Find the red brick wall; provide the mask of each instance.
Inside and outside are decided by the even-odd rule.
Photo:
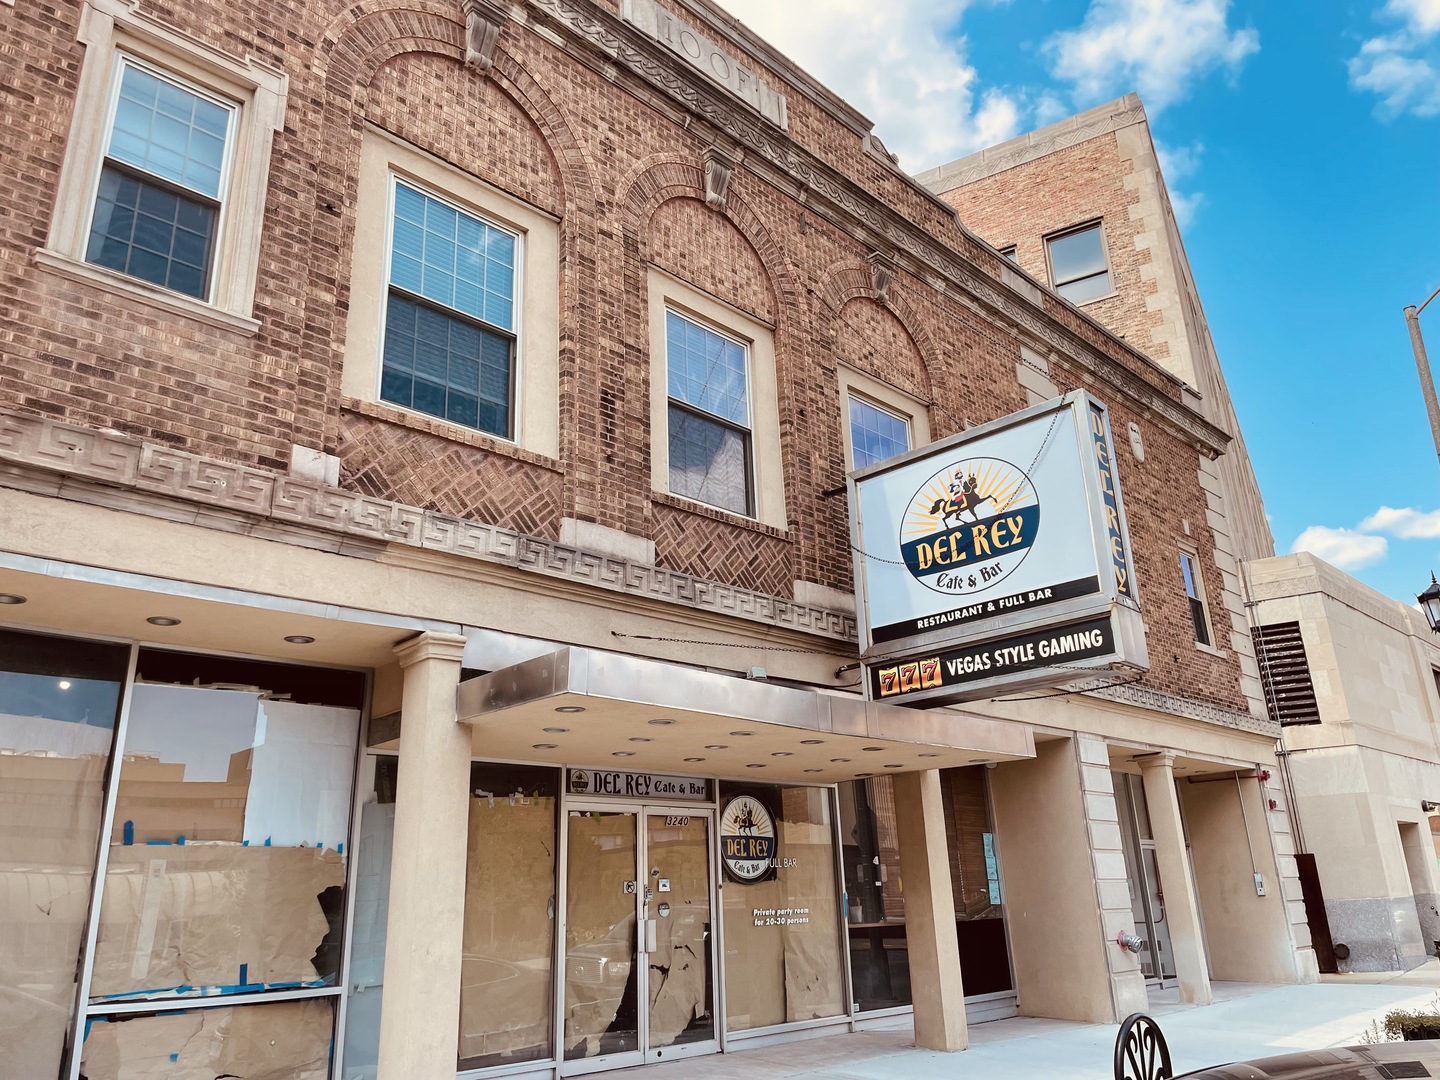
[[[821,495],[843,483],[845,430],[836,367],[842,361],[932,403],[928,421],[936,438],[1022,407],[1016,335],[965,299],[898,270],[885,308],[869,297],[868,243],[841,233],[800,198],[739,167],[723,213],[703,207],[704,124],[685,124],[677,104],[656,107],[520,24],[506,24],[491,77],[461,67],[459,2],[390,10],[381,3],[147,4],[147,10],[233,55],[255,55],[291,76],[285,131],[276,138],[262,241],[254,337],[159,312],[40,270],[30,256],[45,240],[79,72],[78,2],[0,7],[0,78],[9,134],[0,157],[0,402],[241,462],[283,469],[291,442],[341,453],[345,486],[554,538],[562,516],[576,516],[654,539],[661,565],[785,596],[797,577],[844,590],[852,585],[845,496]],[[395,425],[378,410],[346,410],[339,404],[360,141],[366,119],[561,219],[560,458],[553,463],[479,435],[453,437],[444,424]],[[651,494],[647,269],[652,263],[774,326],[788,527],[782,532]],[[1112,387],[1089,386],[1113,407],[1116,431],[1135,419],[1145,432],[1147,461],[1120,460],[1158,687],[1242,707],[1235,664],[1196,653],[1173,553],[1187,517],[1197,539],[1208,532],[1193,447],[1127,406]],[[796,90],[788,95],[796,155],[824,160],[992,276],[1000,264],[936,203],[862,151],[857,136]],[[1048,305],[1054,319],[1173,399],[1174,385],[1061,305]],[[1126,194],[1098,181],[1073,197],[1095,200],[1082,216],[1118,214]],[[1138,257],[1115,263],[1118,273],[1139,275]],[[1218,583],[1211,553],[1202,541],[1199,554]],[[1036,247],[1021,252],[1033,269]]]

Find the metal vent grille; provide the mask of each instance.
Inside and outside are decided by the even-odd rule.
[[[1400,1080],[1400,1078],[1424,1078],[1432,1075],[1421,1061],[1403,1061],[1377,1064],[1377,1069],[1380,1075],[1388,1080]]]
[[[1321,719],[1298,621],[1254,627],[1252,633],[1267,703],[1272,718],[1284,725],[1321,723]]]

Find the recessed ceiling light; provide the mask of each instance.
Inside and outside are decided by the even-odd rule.
[[[893,769],[903,768],[903,764],[887,764],[883,767]]]
[[[870,778],[873,774],[867,772],[865,773],[860,773],[856,774],[856,779]]]
[[[731,731],[729,734],[736,737],[744,737],[753,735],[754,733],[750,731],[739,730],[735,731]]]
[[[771,756],[782,757],[793,756],[792,752],[772,752]]]
[[[941,756],[937,753],[930,752],[928,753],[922,753],[917,756],[924,758],[935,758]]]
[[[71,681],[62,679],[57,684],[59,689],[63,691],[70,689],[72,685]]]
[[[747,764],[746,767],[752,769],[761,769],[767,767],[763,764],[753,763],[751,764]]]
[[[285,642],[296,644],[309,644],[315,641],[314,637],[306,635],[289,635],[284,638]]]
[[[570,729],[565,727],[551,726],[541,729],[546,733],[555,734],[564,733],[568,733]]]
[[[617,752],[613,752],[611,756],[622,757],[628,757],[635,756],[634,752],[622,751]]]
[[[818,745],[823,744],[824,740],[820,739],[807,739],[805,740],[801,740],[801,745]]]
[[[0,593],[0,605],[19,605],[27,602],[27,597],[18,594]]]
[[[973,765],[976,764],[981,764],[985,763],[986,759],[970,759],[968,763]]]
[[[673,725],[675,721],[669,718],[656,718],[648,721],[648,724],[655,726],[664,726]]]
[[[687,757],[682,760],[689,763],[701,762],[706,759],[702,757]]]
[[[147,623],[157,626],[166,627],[175,626],[180,624],[181,620],[173,617],[159,616],[153,616],[146,619]]]
[[[581,713],[586,711],[585,707],[572,705],[561,706],[555,707],[554,711],[558,713],[570,714]]]
[[[728,744],[706,744],[704,748],[711,750],[722,750],[728,748]]]
[[[538,744],[532,744],[532,749],[543,750],[556,749],[558,744],[548,743],[540,743]]]
[[[875,752],[882,751],[887,748],[881,746],[867,746],[862,749],[867,752]]]
[[[824,771],[818,768],[808,768],[802,771],[806,773],[820,773]]]
[[[648,737],[630,737],[628,741],[635,743],[647,743],[654,740]]]
[[[843,757],[829,759],[833,763],[849,763],[851,759]]]

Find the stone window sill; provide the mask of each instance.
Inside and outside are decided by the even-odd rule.
[[[125,299],[137,301],[150,307],[191,319],[222,329],[250,336],[256,335],[261,327],[260,321],[224,310],[196,299],[168,291],[85,262],[47,248],[39,248],[32,254],[35,265],[45,271],[70,280],[90,285]]]
[[[504,456],[555,471],[560,471],[560,463],[556,460],[485,433],[394,405],[345,395],[341,400],[342,409],[376,420],[435,436],[456,443]]]
[[[785,531],[751,518],[744,517],[703,503],[669,493],[656,491],[652,495],[652,500],[655,504],[713,519],[721,522],[788,542],[790,538]]]

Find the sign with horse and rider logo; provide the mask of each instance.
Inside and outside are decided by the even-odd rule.
[[[1106,406],[1081,390],[861,470],[849,477],[857,601],[868,697],[902,704],[958,701],[1013,689],[1080,681],[1111,668],[1143,672],[1148,662]]]

